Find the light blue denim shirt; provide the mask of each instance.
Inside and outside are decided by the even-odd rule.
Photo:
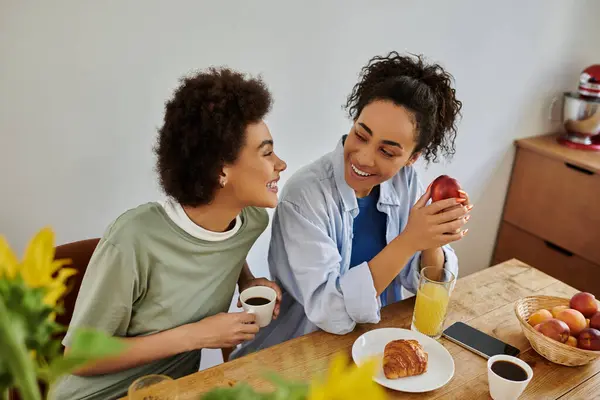
[[[282,191],[279,204],[274,215],[268,259],[271,276],[281,286],[283,293],[280,315],[258,333],[254,340],[245,343],[232,354],[233,359],[251,352],[268,347],[319,329],[336,334],[344,334],[352,331],[357,323],[379,323],[381,303],[375,289],[368,262],[350,268],[353,227],[353,221],[359,211],[355,193],[344,180],[343,137],[334,151],[296,172],[289,180]],[[410,209],[424,191],[412,166],[402,168],[392,179],[381,184],[377,209],[387,215],[386,239],[388,243],[398,236],[406,226]],[[393,299],[388,299],[387,304],[402,300],[402,287],[415,294],[417,289],[419,276],[420,253],[416,253],[390,285],[394,290],[386,290]],[[445,267],[458,274],[458,259],[450,246],[444,246]]]

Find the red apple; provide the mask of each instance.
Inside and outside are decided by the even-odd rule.
[[[570,301],[570,308],[580,311],[588,319],[598,311],[598,305],[593,294],[586,292],[580,292],[573,296]]]
[[[536,325],[536,329],[544,335],[554,340],[558,341],[562,343],[566,343],[570,335],[570,330],[568,325],[564,322],[560,320],[556,319],[549,319],[539,324],[539,329]]]
[[[460,198],[459,191],[461,188],[458,181],[446,175],[440,175],[432,182],[431,187],[431,192],[432,202],[450,198]]]
[[[586,328],[579,334],[578,341],[578,347],[582,349],[589,350],[600,351],[600,331],[592,328]]]
[[[594,314],[590,319],[589,327],[599,330],[600,330],[600,312],[598,312]]]

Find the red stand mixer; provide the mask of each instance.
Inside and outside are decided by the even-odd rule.
[[[577,92],[565,92],[563,97],[562,120],[566,133],[557,138],[559,143],[568,147],[576,149],[585,150],[600,151],[600,64],[596,64],[588,67],[581,73]]]

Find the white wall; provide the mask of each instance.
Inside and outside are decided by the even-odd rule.
[[[283,181],[295,170],[333,148],[340,135],[346,133],[350,125],[340,107],[356,80],[359,69],[372,56],[394,49],[423,54],[444,64],[456,78],[458,96],[464,103],[464,115],[457,142],[457,153],[452,163],[433,165],[421,172],[425,183],[444,172],[458,178],[475,202],[468,238],[456,246],[461,262],[461,274],[467,274],[489,265],[509,176],[515,138],[536,135],[552,129],[546,111],[552,97],[562,91],[575,89],[579,72],[588,64],[600,62],[599,0],[457,1],[365,1],[292,2],[178,1],[32,2],[0,0],[0,229],[19,250],[40,226],[53,225],[60,243],[100,235],[108,222],[127,208],[161,197],[153,170],[152,145],[162,118],[163,106],[181,75],[194,69],[223,64],[253,73],[262,73],[274,93],[276,104],[268,120],[280,154],[290,165]],[[265,257],[269,233],[263,235],[249,257],[256,274],[266,274]]]

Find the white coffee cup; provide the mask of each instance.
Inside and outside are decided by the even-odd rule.
[[[256,315],[256,321],[260,328],[267,326],[271,321],[277,297],[277,294],[275,290],[269,287],[263,286],[255,286],[245,289],[240,295],[240,299],[244,310],[249,313]],[[262,305],[255,305],[247,304],[246,301],[257,297],[264,298],[270,301],[266,304]]]
[[[533,377],[533,371],[527,363],[516,357],[505,355],[497,355],[488,359],[487,363],[489,388],[492,399],[497,400],[515,400],[521,395]],[[492,365],[498,361],[507,361],[515,364],[521,367],[527,373],[527,378],[522,381],[515,381],[504,378],[495,373],[492,369]]]

